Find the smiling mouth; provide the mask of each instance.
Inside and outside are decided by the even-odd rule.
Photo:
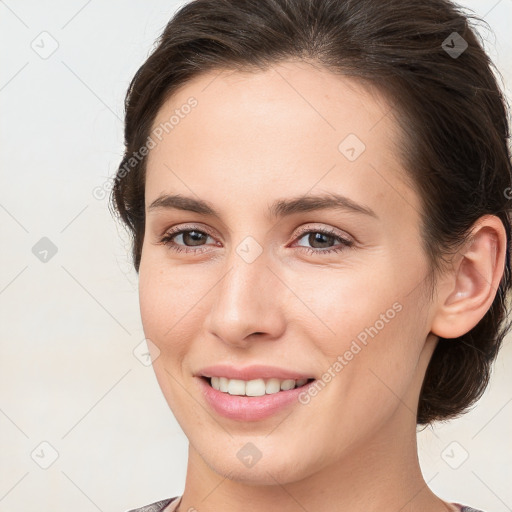
[[[282,392],[305,386],[316,379],[315,378],[294,380],[295,379],[279,379],[275,378],[265,379],[255,379],[248,381],[237,379],[230,379],[223,377],[212,377],[202,376],[201,378],[210,386],[218,391],[228,394],[241,396],[256,397]]]

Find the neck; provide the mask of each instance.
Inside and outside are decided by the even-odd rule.
[[[429,488],[422,475],[417,454],[416,429],[415,417],[407,407],[401,406],[396,411],[395,418],[387,423],[386,429],[372,434],[372,438],[363,440],[334,465],[326,466],[298,480],[287,481],[268,470],[268,484],[253,484],[247,480],[241,481],[228,478],[228,474],[218,474],[210,467],[190,444],[185,489],[179,506],[180,511],[197,510],[204,512],[233,512],[241,510],[248,512],[259,512],[263,510],[279,510],[283,512],[295,512],[307,510],[321,510],[325,512],[367,510],[377,510],[381,512],[443,512],[455,509],[437,497]],[[290,463],[300,466],[300,460]]]

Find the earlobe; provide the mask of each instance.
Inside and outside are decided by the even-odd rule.
[[[494,301],[504,270],[507,238],[503,224],[497,216],[487,215],[480,218],[475,225],[468,243],[458,252],[454,259],[456,263],[444,279],[441,291],[438,295],[438,307],[432,322],[431,332],[443,338],[456,338],[470,331],[485,315]]]

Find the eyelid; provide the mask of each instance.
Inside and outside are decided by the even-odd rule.
[[[310,248],[297,245],[298,250],[309,254],[326,256],[328,254],[345,252],[346,250],[354,247],[355,243],[352,237],[342,234],[335,228],[317,227],[306,224],[301,227],[294,235],[292,242],[296,242],[309,233],[320,233],[339,240],[338,244],[332,248],[320,249]],[[185,232],[196,231],[200,232],[215,239],[216,237],[212,234],[210,229],[194,225],[183,225],[179,224],[168,229],[159,239],[158,244],[162,244],[168,247],[168,249],[179,253],[198,255],[208,252],[207,245],[200,246],[196,249],[171,242],[171,239]],[[292,244],[291,247],[296,247]]]
[[[294,233],[292,242],[305,233],[313,231],[323,232],[323,233],[339,237],[348,242],[356,242],[356,240],[348,234],[337,229],[331,226],[320,226],[309,223],[300,227],[298,231]],[[196,230],[204,232],[216,239],[217,235],[210,229],[208,227],[197,224],[186,224],[178,224],[164,230],[160,237],[177,233],[189,230]]]
[[[184,224],[181,223],[174,226],[169,227],[163,230],[163,231],[159,236],[161,237],[167,235],[173,234],[177,234],[182,231],[193,231],[195,230],[203,232],[211,236],[216,238],[218,236],[211,229],[205,226],[198,224],[191,223],[191,224],[186,223]]]
[[[346,233],[331,226],[322,226],[307,224],[300,227],[298,232],[294,234],[294,239],[298,238],[303,234],[309,232],[315,231],[320,232],[338,237],[348,242],[355,242],[355,239]]]

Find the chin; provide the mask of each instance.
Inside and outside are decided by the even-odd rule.
[[[241,483],[245,485],[262,486],[274,486],[278,484],[286,484],[301,479],[305,476],[296,473],[296,467],[292,474],[291,471],[293,466],[288,458],[284,468],[280,464],[272,463],[264,463],[260,460],[257,464],[250,468],[244,467],[240,464],[234,466],[232,461],[227,461],[223,465],[217,460],[213,462],[213,465],[209,465],[211,469],[221,476],[233,481]]]
[[[219,451],[211,451],[211,447],[204,446],[207,451],[199,451],[203,460],[212,471],[225,478],[248,485],[270,485],[285,484],[301,480],[315,472],[312,461],[307,461],[302,450],[291,447],[287,451],[277,452],[269,442],[267,446],[264,440],[255,439],[253,443],[248,437],[247,442],[236,442],[234,447],[219,446]],[[258,456],[254,446],[260,447],[261,458],[256,460]],[[244,455],[253,453],[254,457],[252,461],[249,456],[244,463]],[[292,457],[292,453],[296,454],[296,458]],[[228,456],[231,452],[234,456]]]

